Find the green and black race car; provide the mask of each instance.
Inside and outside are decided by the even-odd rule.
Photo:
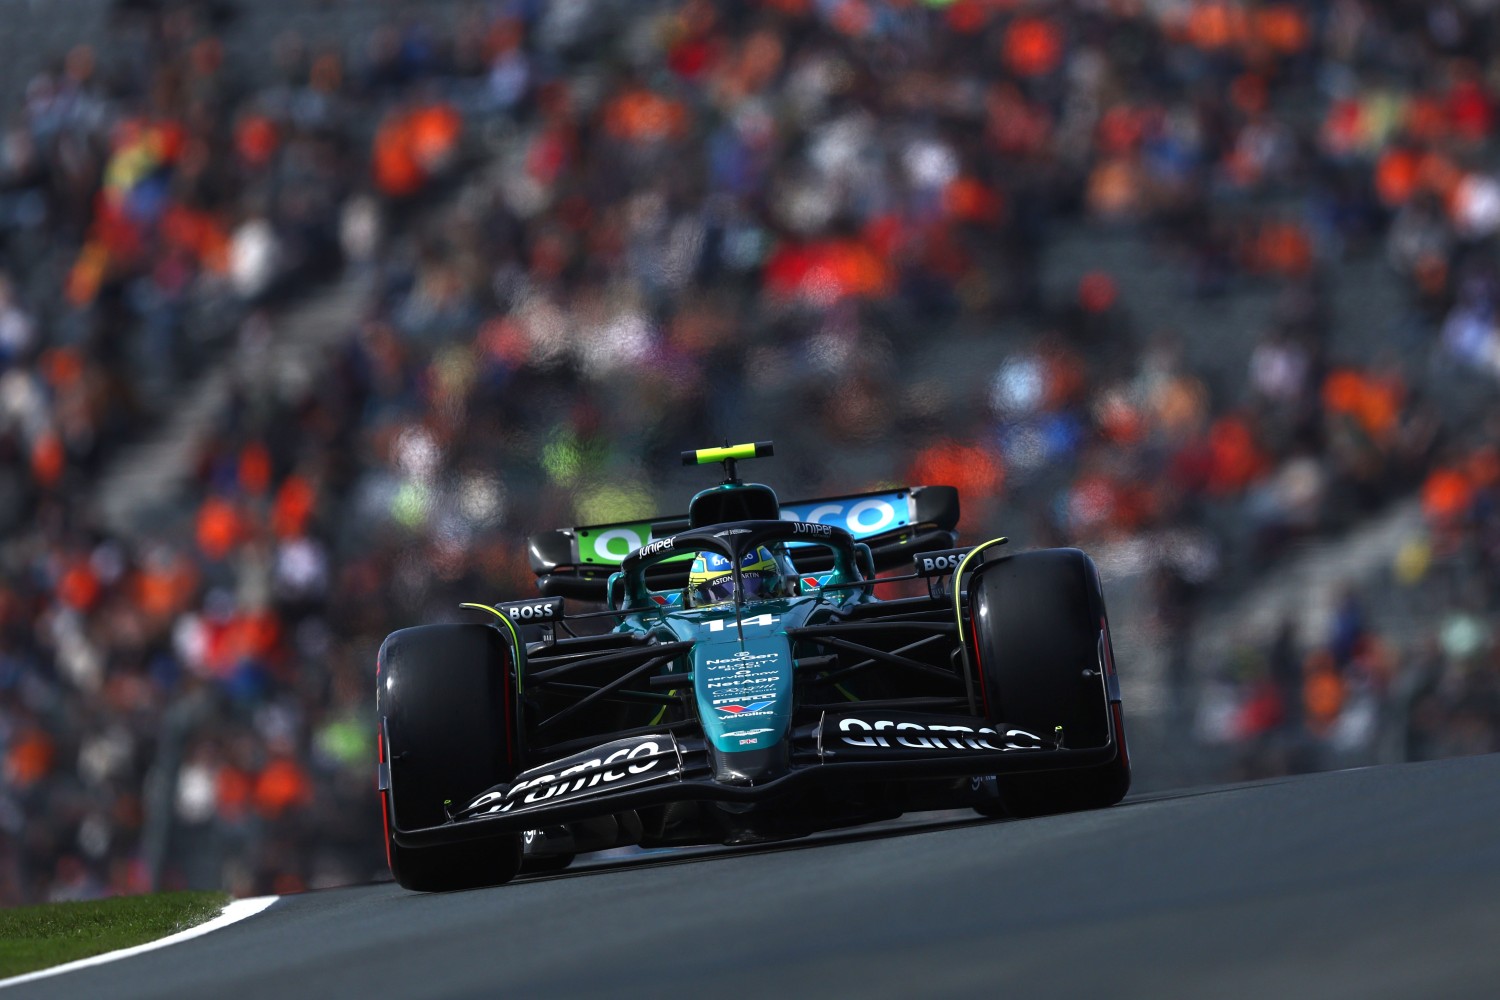
[[[485,621],[403,628],[384,640],[377,665],[379,778],[390,867],[408,889],[439,891],[505,883],[521,871],[562,869],[578,853],[615,847],[749,843],[891,818],[908,811],[971,807],[986,815],[1019,817],[1108,806],[1125,796],[1131,777],[1101,582],[1090,558],[1075,548],[1006,552],[1003,538],[957,549],[958,494],[950,487],[930,486],[782,504],[770,488],[738,479],[736,462],[772,454],[770,442],[685,452],[687,464],[724,463],[726,479],[692,498],[686,518],[563,529],[530,538],[541,597],[473,607]],[[902,579],[920,595],[883,600],[876,591]],[[608,610],[577,614],[564,609],[568,597],[603,603]]]

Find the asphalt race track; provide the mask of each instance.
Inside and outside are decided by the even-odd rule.
[[[282,900],[261,915],[181,945],[5,991],[11,998],[260,997],[812,996],[1241,997],[1492,997],[1500,995],[1500,755],[1378,768],[1134,799],[1104,812],[1017,822],[955,821],[904,825],[801,842],[790,848],[652,855],[499,888],[441,896],[406,893],[390,883],[327,891]]]

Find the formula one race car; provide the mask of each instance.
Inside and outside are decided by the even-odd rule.
[[[692,498],[686,518],[566,529],[532,536],[529,549],[542,597],[492,605],[470,604],[486,621],[405,628],[384,640],[377,665],[379,779],[390,868],[406,889],[441,891],[505,883],[521,871],[560,870],[578,853],[615,847],[752,843],[895,817],[906,811],[971,807],[984,815],[1019,817],[1108,806],[1123,798],[1131,782],[1119,692],[1100,582],[1092,560],[1074,548],[1005,553],[1002,538],[956,549],[957,491],[931,486],[783,504],[769,487],[739,480],[735,462],[772,453],[766,442],[684,453],[686,464],[724,463],[726,479]],[[576,614],[565,609],[567,597],[604,603],[608,610]],[[882,600],[875,591],[898,580],[919,595]]]

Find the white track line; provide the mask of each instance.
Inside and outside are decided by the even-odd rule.
[[[127,958],[201,936],[260,913],[281,897],[272,895],[231,901],[218,916],[209,921],[157,940],[90,957],[0,980],[0,989]]]

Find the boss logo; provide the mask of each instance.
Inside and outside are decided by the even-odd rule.
[[[561,619],[564,615],[562,598],[550,598],[550,599],[531,602],[512,602],[495,605],[496,609],[514,623],[528,623]]]
[[[970,548],[956,549],[919,553],[914,556],[915,570],[919,575],[928,576],[950,573],[956,571]]]

